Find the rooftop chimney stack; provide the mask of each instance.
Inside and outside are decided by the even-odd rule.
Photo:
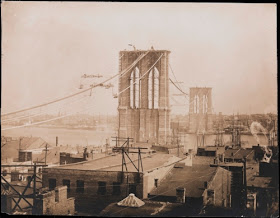
[[[176,202],[181,203],[185,203],[185,195],[186,189],[181,187],[180,187],[176,189]]]

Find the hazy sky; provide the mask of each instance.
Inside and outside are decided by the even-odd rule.
[[[134,44],[137,49],[145,50],[152,46],[156,49],[166,49],[171,51],[170,58],[170,64],[174,71],[178,80],[184,82],[181,86],[188,92],[189,87],[196,86],[213,87],[213,103],[214,111],[226,114],[238,113],[263,113],[277,111],[277,73],[276,40],[276,4],[236,4],[168,3],[116,3],[76,2],[16,2],[2,2],[2,111],[7,112],[46,102],[77,91],[80,84],[80,78],[82,74],[101,74],[107,77],[118,73],[118,52],[125,49],[130,50],[129,43]],[[117,114],[117,99],[112,97],[112,89],[97,88],[88,102],[94,105],[90,110],[94,113]],[[173,97],[178,101],[186,106],[172,106],[172,113],[188,113],[188,106],[185,97]],[[118,91],[118,80],[113,80],[114,91]],[[172,87],[170,95],[179,93]],[[173,79],[171,71],[169,76]]]

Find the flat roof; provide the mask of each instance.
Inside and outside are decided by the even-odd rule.
[[[250,149],[229,149],[225,150],[225,158],[243,159],[243,158],[248,156],[249,154],[254,152],[254,150]]]
[[[158,216],[162,215],[166,212],[173,209],[177,206],[177,207],[183,205],[181,204],[170,204],[163,202],[159,202],[147,200],[143,200],[146,204],[138,208],[126,207],[121,207],[116,204],[118,203],[112,203],[105,208],[99,215],[102,216],[114,216],[121,217],[126,216],[130,217],[145,216],[152,216],[150,215]]]
[[[141,50],[135,49],[137,50],[123,50],[119,52],[133,53],[146,52],[148,51],[153,52],[169,52],[170,54],[170,51],[168,50],[162,50],[164,49],[158,50],[154,50],[150,49],[146,50]]]
[[[212,151],[225,150],[225,147],[213,146],[207,146],[205,147],[198,147],[198,149],[201,149],[205,151]]]
[[[47,168],[61,169],[82,170],[105,171],[122,171],[122,154],[115,154],[117,155],[112,155],[92,160],[58,166],[48,167]],[[142,158],[143,172],[148,171],[159,167],[177,162],[182,159],[170,154],[156,153],[152,154],[142,154],[141,157]],[[126,165],[127,165],[128,172],[138,172],[125,154]],[[130,153],[129,157],[138,168],[138,154],[134,154]]]
[[[224,162],[226,163],[222,162],[218,164],[211,164],[211,166],[215,166],[228,167],[243,167],[244,166],[243,163],[233,162]]]
[[[151,191],[150,195],[167,196],[176,196],[176,188],[181,187],[186,188],[185,197],[201,197],[204,191],[204,183],[205,181],[209,182],[216,172],[217,168],[204,165],[194,165],[192,166],[186,166],[183,168],[174,168],[170,171],[169,175],[160,182],[159,186]]]

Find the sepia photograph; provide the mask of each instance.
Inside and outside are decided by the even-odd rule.
[[[277,3],[210,3],[132,2],[26,1],[1,1],[1,215],[23,215],[129,217],[279,217],[279,180],[277,54]]]

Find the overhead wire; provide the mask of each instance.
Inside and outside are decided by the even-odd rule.
[[[57,99],[49,102],[38,105],[31,107],[27,108],[12,112],[8,113],[2,114],[2,116],[6,116],[22,112],[37,108],[51,104],[67,99],[85,92],[90,90],[98,86],[102,85],[107,82],[120,75],[122,76],[132,69],[138,62],[148,54],[150,50],[146,51],[148,52],[142,54],[127,68],[121,72],[109,78],[102,82],[92,86],[86,89],[79,92],[73,93],[75,94],[71,94],[62,98]]]
[[[163,55],[163,53],[155,62],[141,77],[138,79],[140,80],[148,73],[149,73],[152,68],[156,65]],[[117,96],[118,96],[125,91],[131,87],[129,86],[136,84],[136,81],[134,82],[124,89],[118,93],[117,92]]]
[[[27,127],[48,122],[63,118],[74,114],[79,112],[75,112],[73,113],[72,113],[61,116],[46,120],[37,122],[30,124],[26,124],[19,126],[8,127],[3,129],[0,129],[4,131],[5,130],[15,129],[18,128]],[[122,74],[126,73],[130,70],[126,70],[129,69],[130,69],[142,59],[149,51],[139,56],[138,61],[133,62],[133,64],[129,66]],[[80,93],[91,90],[93,88],[89,88],[89,89],[84,90],[81,92]],[[127,90],[130,86],[120,92],[119,95],[123,92]],[[158,62],[161,57],[155,62],[154,66],[157,62]],[[141,79],[148,71],[140,78]],[[111,80],[110,79],[110,78],[106,80],[107,81]],[[113,77],[115,77],[120,74],[118,74]],[[94,86],[97,87],[97,86],[98,85]],[[105,83],[104,81],[103,83]],[[82,111],[84,111],[83,109]],[[87,111],[87,108],[86,109]]]
[[[46,120],[33,123],[29,124],[26,124],[19,126],[8,127],[6,128],[0,130],[3,131],[7,130],[20,128],[25,127],[29,127],[31,126],[40,124],[45,123],[56,120],[66,117],[67,117],[74,114],[81,112],[87,111],[89,109],[94,107],[96,105],[91,105],[93,106],[87,107],[85,109],[78,111],[73,112],[65,115],[60,116]]]
[[[38,113],[33,114],[29,115],[24,115],[16,117],[15,117],[8,119],[1,120],[2,125],[4,123],[11,122],[17,120],[21,120],[30,118],[42,115],[43,114],[49,113],[51,112],[58,111],[64,108],[65,108],[66,104],[68,106],[73,104],[76,103],[80,102],[86,98],[90,96],[88,95],[86,95],[80,98],[75,100],[75,101],[64,104],[62,107],[49,109],[48,111],[48,109],[45,111],[41,111]]]

